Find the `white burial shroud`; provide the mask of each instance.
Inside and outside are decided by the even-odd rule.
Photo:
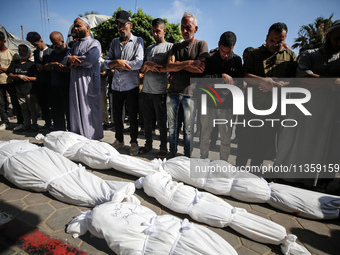
[[[117,150],[107,143],[89,139],[75,133],[63,131],[57,131],[49,133],[45,136],[39,133],[36,137],[37,140],[43,140],[44,146],[61,154],[71,160],[81,162],[94,169],[109,169],[113,168],[119,171],[139,177],[145,176],[150,173],[158,171],[159,166],[159,162],[149,162],[138,158],[120,154]]]
[[[111,250],[118,254],[140,255],[141,254],[175,254],[179,255],[188,254],[194,254],[199,255],[203,254],[210,255],[219,255],[224,254],[233,255],[237,253],[232,246],[217,234],[205,227],[191,223],[186,219],[182,220],[170,215],[165,215],[157,216],[155,212],[146,207],[132,203],[119,203],[109,202],[98,206],[90,211],[84,212],[69,223],[66,231],[76,237],[85,234],[87,230],[93,235],[99,238],[104,238]]]
[[[229,226],[236,231],[253,240],[258,242],[278,245],[282,244],[281,248],[284,254],[311,254],[303,247],[294,241],[298,238],[294,235],[287,235],[286,230],[283,226],[262,217],[249,213],[244,208],[237,208],[232,206],[225,201],[207,192],[200,192],[195,188],[173,181],[169,173],[161,171],[141,178],[135,182],[136,188],[143,188],[146,194],[154,198],[164,206],[176,212],[189,215],[195,220],[212,226],[221,228]]]
[[[110,181],[106,181],[86,171],[84,167],[78,165],[61,155],[45,147],[41,147],[31,144],[27,141],[10,141],[0,142],[0,173],[7,179],[20,188],[43,192],[47,191],[53,196],[59,200],[68,203],[76,205],[93,207],[100,204],[110,201],[139,201],[133,195],[135,188],[133,183]]]
[[[145,176],[151,173],[157,172],[160,166],[171,175],[174,179],[205,190],[217,195],[221,195],[230,196],[241,201],[253,203],[267,203],[274,207],[299,216],[311,219],[334,219],[339,217],[340,197],[275,183],[268,183],[263,179],[251,173],[237,171],[232,165],[225,161],[221,160],[210,161],[209,159],[198,159],[183,157],[176,157],[166,161],[155,159],[149,162],[135,157],[120,154],[113,147],[106,143],[87,139],[87,138],[70,132],[60,131],[48,133],[45,137],[39,134],[36,138],[39,140],[43,139],[44,145],[52,150],[60,153],[69,159],[81,162],[95,169],[108,169],[113,168],[119,171],[140,177]],[[205,169],[198,174],[195,173],[196,169]],[[221,169],[224,171],[218,171],[215,169]]]

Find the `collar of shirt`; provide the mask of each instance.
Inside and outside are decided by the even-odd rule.
[[[39,51],[39,60],[42,61],[43,61],[43,52],[48,49],[47,45],[43,50]]]
[[[267,50],[266,44],[263,44],[260,48],[261,51],[263,51],[271,53],[268,49]],[[281,53],[287,50],[285,47],[281,46],[280,50],[274,53],[272,53],[273,55],[276,54]]]
[[[119,37],[119,42],[121,46],[125,46],[128,42],[132,42],[136,40],[137,37],[135,36],[131,33],[130,37],[129,38],[124,45],[122,43]]]

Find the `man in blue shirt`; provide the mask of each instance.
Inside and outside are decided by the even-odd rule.
[[[111,43],[107,57],[106,64],[106,69],[114,69],[112,83],[111,85],[113,98],[114,120],[116,134],[115,135],[116,139],[112,145],[116,149],[122,148],[124,146],[123,125],[122,117],[123,113],[124,101],[127,108],[128,114],[129,115],[131,144],[130,155],[138,155],[138,149],[137,139],[138,133],[138,121],[137,117],[138,109],[138,102],[139,86],[140,82],[139,77],[139,70],[143,63],[143,42],[142,38],[134,36],[131,32],[133,25],[130,14],[125,11],[119,11],[116,16],[116,25],[120,34],[119,38],[114,38]]]

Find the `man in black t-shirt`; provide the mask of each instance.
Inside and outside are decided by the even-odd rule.
[[[33,53],[34,55],[34,61],[36,65],[38,71],[37,84],[37,90],[38,102],[42,113],[42,117],[45,121],[45,128],[51,128],[52,124],[50,111],[51,93],[50,85],[51,79],[51,72],[44,70],[43,66],[49,62],[50,56],[53,50],[45,45],[40,35],[36,32],[29,32],[27,35],[26,40],[30,42],[36,49]]]
[[[233,99],[229,90],[225,89],[215,89],[220,97],[220,103],[215,105],[209,99],[207,106],[207,114],[200,116],[201,129],[200,136],[200,148],[201,158],[208,158],[209,152],[209,144],[213,129],[213,119],[221,119],[228,120],[228,124],[223,124],[217,125],[218,131],[216,127],[214,132],[219,132],[221,137],[220,154],[220,159],[227,161],[230,153],[230,142],[232,127],[229,125],[232,118],[232,111]],[[229,31],[222,34],[218,43],[219,47],[206,61],[206,67],[204,73],[206,77],[214,77],[214,80],[233,85],[241,86],[244,84],[239,84],[232,78],[240,78],[243,76],[242,61],[240,57],[232,51],[236,43],[236,36],[233,32]]]
[[[51,71],[51,86],[50,88],[53,96],[51,99],[51,109],[53,120],[53,129],[57,131],[59,130],[63,131],[68,130],[70,131],[70,123],[69,100],[70,71],[70,66],[63,65],[61,63],[70,50],[70,48],[64,43],[64,39],[61,33],[57,31],[55,31],[50,34],[50,39],[52,43],[54,49],[50,56],[48,63],[44,65],[44,70]]]

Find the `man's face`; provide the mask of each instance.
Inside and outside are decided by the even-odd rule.
[[[331,43],[333,51],[334,50],[340,50],[340,29],[338,29],[336,30],[329,35],[329,39]]]
[[[194,18],[192,17],[184,17],[186,18],[182,18],[181,23],[181,31],[183,39],[187,42],[191,42],[194,37],[194,34],[197,32],[198,28],[198,27],[194,25]]]
[[[224,59],[228,58],[233,51],[234,47],[234,46],[229,47],[225,46],[223,46],[223,45],[219,43],[219,50],[221,58]]]
[[[64,43],[64,42],[60,40],[57,36],[52,35],[50,38],[51,41],[54,49],[57,54],[58,54],[62,53],[65,48]]]
[[[281,33],[276,32],[276,31],[273,30],[267,35],[266,40],[266,48],[272,53],[278,52],[285,42],[286,37],[287,33],[288,32],[284,31]]]
[[[166,33],[166,29],[165,29],[164,25],[156,25],[158,26],[153,26],[152,29],[152,33],[153,37],[157,43],[161,43],[164,39],[165,33]]]
[[[74,27],[75,37],[78,38],[85,38],[87,34],[88,31],[89,33],[89,29],[88,27],[82,20],[78,19],[77,18],[74,22]]]
[[[39,39],[41,40],[32,43],[32,44],[36,49],[41,51],[44,50],[45,46],[42,39]]]
[[[133,23],[131,22],[122,23],[118,21],[116,21],[116,25],[121,39],[125,39],[129,37],[131,32],[132,26],[133,28]]]

